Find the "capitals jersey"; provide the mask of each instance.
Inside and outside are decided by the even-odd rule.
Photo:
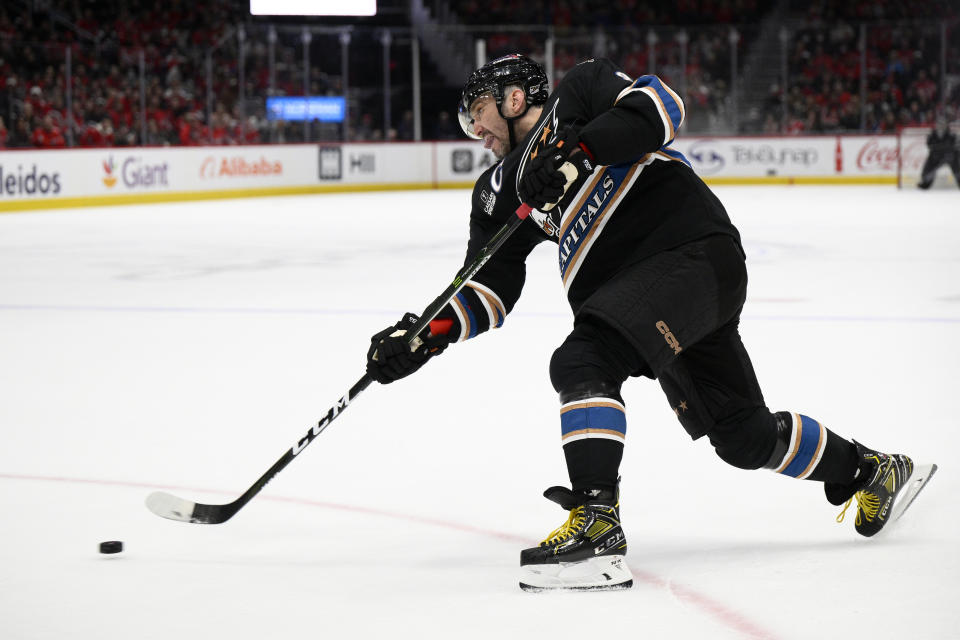
[[[687,160],[670,146],[685,116],[682,100],[655,75],[631,79],[607,59],[587,60],[569,71],[545,104],[537,123],[509,154],[482,174],[474,186],[466,262],[470,260],[513,215],[520,203],[516,188],[531,159],[556,140],[566,126],[578,129],[581,142],[592,152],[596,169],[570,186],[557,206],[547,212],[535,210],[437,317],[454,321],[450,336],[455,340],[467,340],[488,329],[501,326],[523,291],[526,258],[538,243],[548,241],[557,244],[557,267],[574,314],[589,296],[620,270],[656,253],[711,235],[727,234],[739,242],[739,235],[718,199],[691,169]]]

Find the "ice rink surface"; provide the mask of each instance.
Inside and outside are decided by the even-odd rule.
[[[465,191],[348,194],[38,212],[0,215],[0,637],[6,640],[226,638],[578,638],[945,638],[960,638],[960,561],[957,398],[960,375],[960,196],[955,192],[898,192],[894,187],[729,187],[716,189],[743,235],[752,282],[741,328],[770,407],[810,414],[843,435],[941,467],[896,529],[874,540],[855,534],[851,514],[840,525],[819,484],[727,467],[705,440],[689,442],[655,383],[641,378],[624,385],[629,427],[622,482],[622,513],[636,586],[617,593],[527,594],[517,589],[518,552],[560,524],[566,514],[540,496],[544,488],[567,481],[559,437],[558,404],[546,373],[550,355],[572,326],[551,245],[541,245],[530,258],[525,293],[502,329],[451,349],[412,378],[387,386],[373,385],[231,522],[206,526],[165,521],[148,512],[142,501],[156,488],[203,502],[228,502],[245,490],[362,375],[369,337],[408,310],[420,312],[449,282],[464,258],[469,194]],[[124,540],[123,554],[101,557],[98,542]]]

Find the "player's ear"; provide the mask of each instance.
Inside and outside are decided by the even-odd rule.
[[[514,113],[519,113],[523,112],[526,100],[524,91],[519,88],[515,88],[511,91],[510,102],[510,106]]]

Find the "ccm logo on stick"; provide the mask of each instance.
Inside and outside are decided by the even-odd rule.
[[[668,345],[673,349],[675,355],[679,354],[682,350],[682,348],[674,335],[664,321],[658,321],[655,326],[664,337]]]

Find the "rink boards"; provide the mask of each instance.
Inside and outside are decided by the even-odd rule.
[[[33,149],[0,151],[0,212],[65,207],[370,190],[467,188],[496,160],[477,141],[413,143],[330,143],[217,147],[163,147],[44,150]],[[830,136],[683,137],[670,146],[684,155],[698,174],[712,184],[896,184],[900,154],[908,170],[921,162],[926,150],[921,140],[910,148],[898,149],[896,135]]]

